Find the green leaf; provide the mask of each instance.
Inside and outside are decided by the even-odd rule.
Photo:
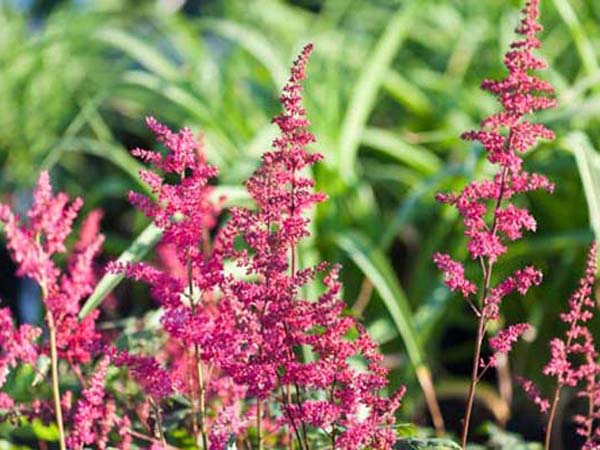
[[[576,160],[579,173],[584,189],[589,211],[589,221],[597,239],[600,239],[600,157],[593,147],[588,137],[585,133],[577,131],[570,134],[560,143],[573,153]]]
[[[522,437],[515,433],[508,432],[491,423],[485,424],[485,431],[489,436],[488,447],[499,450],[541,450],[543,446],[539,443],[526,442]]]
[[[218,19],[204,19],[200,22],[204,27],[234,42],[247,51],[268,70],[273,81],[278,89],[284,84],[287,78],[288,71],[287,66],[283,63],[276,50],[265,37],[262,33],[257,30],[233,21]]]
[[[59,437],[58,429],[56,424],[52,423],[48,425],[44,425],[41,420],[36,419],[31,423],[33,431],[37,438],[46,441],[57,441]]]
[[[153,224],[149,224],[144,230],[133,242],[118,258],[117,262],[121,263],[138,262],[153,248],[160,239],[162,235],[162,230]],[[106,273],[97,284],[94,291],[87,300],[80,311],[79,318],[83,319],[92,311],[97,308],[107,295],[114,290],[119,283],[123,280],[124,276],[122,273]]]
[[[424,360],[422,351],[419,344],[412,318],[411,309],[407,298],[399,283],[391,265],[382,251],[376,247],[361,233],[349,231],[338,234],[335,239],[337,244],[361,270],[365,276],[369,279],[377,291],[385,305],[397,329],[405,344],[410,359],[415,367],[422,365]]]
[[[96,38],[100,41],[119,49],[134,59],[150,71],[168,80],[176,79],[179,75],[178,67],[171,61],[167,59],[158,51],[143,40],[132,34],[130,34],[120,29],[111,27],[99,29],[96,33]]]
[[[595,52],[593,43],[588,39],[587,34],[576,15],[568,0],[554,0],[554,4],[560,15],[570,32],[581,60],[583,66],[588,75],[594,75],[598,73],[599,69],[598,63]]]
[[[353,95],[350,100],[345,117],[342,124],[339,144],[340,150],[339,160],[340,164],[340,173],[348,179],[352,180],[355,176],[355,166],[358,149],[363,132],[371,112],[376,104],[378,92],[388,72],[390,66],[409,30],[410,26],[414,23],[414,17],[418,7],[423,2],[413,1],[408,6],[400,8],[391,18],[371,53],[370,58],[364,62],[363,68],[359,75]]]
[[[386,154],[401,163],[417,169],[423,174],[430,175],[440,170],[441,162],[437,155],[424,147],[410,144],[401,139],[397,134],[384,129],[370,127],[365,130],[362,137],[362,143],[367,146]]]
[[[36,361],[35,366],[36,367],[34,380],[32,382],[32,386],[36,386],[44,380],[49,371],[51,361],[49,357],[45,355],[40,355]]]
[[[389,70],[383,82],[383,88],[400,103],[417,114],[423,115],[431,113],[432,106],[431,103],[425,93],[417,86],[406,79],[399,73],[393,70]]]
[[[43,164],[44,168],[49,168],[59,161],[61,156],[66,152],[75,152],[86,153],[107,160],[125,172],[131,179],[135,181],[146,194],[151,195],[152,193],[149,187],[139,179],[139,171],[143,166],[133,157],[129,153],[126,149],[119,144],[97,140],[89,138],[65,137],[57,142],[50,152]]]
[[[461,450],[461,447],[456,443],[447,439],[432,438],[430,439],[404,438],[398,440],[394,448],[397,450]]]

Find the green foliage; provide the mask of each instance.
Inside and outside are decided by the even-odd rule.
[[[397,443],[395,449],[398,450],[460,450],[461,448],[458,444],[446,439],[440,439],[434,438],[430,439],[402,438]]]

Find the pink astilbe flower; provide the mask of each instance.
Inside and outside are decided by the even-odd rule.
[[[146,394],[152,398],[155,402],[159,402],[170,395],[174,392],[174,386],[173,381],[169,373],[165,368],[161,367],[160,363],[153,357],[147,356],[134,355],[125,351],[113,356],[115,365],[127,367],[133,378],[142,388]]]
[[[94,444],[98,449],[103,449],[107,448],[108,434],[118,421],[116,414],[114,402],[106,398],[105,388],[104,385],[109,362],[109,358],[103,358],[98,364],[95,372],[89,380],[89,386],[82,392],[82,398],[78,400],[73,417],[72,429],[67,441],[68,448],[75,450],[82,449],[87,445]]]
[[[557,337],[551,340],[550,344],[551,356],[550,360],[543,369],[543,373],[556,378],[556,387],[548,423],[547,442],[550,438],[555,412],[559,402],[561,391],[564,386],[579,387],[577,396],[585,398],[588,404],[588,415],[576,415],[575,420],[578,425],[577,433],[586,438],[583,448],[587,450],[597,449],[600,444],[600,427],[593,428],[600,416],[600,396],[599,391],[600,367],[598,363],[599,354],[595,346],[594,339],[589,327],[589,322],[593,317],[596,306],[591,297],[597,269],[597,243],[594,241],[589,251],[584,276],[580,279],[578,287],[568,300],[569,311],[560,314],[561,321],[567,325],[564,337]]]
[[[439,270],[443,271],[444,275],[444,281],[451,291],[460,291],[465,298],[477,293],[477,288],[474,283],[465,278],[464,273],[464,267],[462,264],[451,259],[449,255],[438,253],[433,255],[433,260],[438,267]]]
[[[538,22],[539,0],[528,0],[522,12],[522,19],[515,31],[524,37],[512,43],[511,50],[506,53],[504,61],[508,74],[503,80],[484,80],[481,88],[495,95],[503,110],[484,119],[477,130],[465,132],[462,137],[468,141],[477,141],[484,147],[489,163],[497,168],[492,180],[472,181],[458,193],[438,194],[437,200],[456,207],[463,220],[466,235],[468,239],[467,249],[471,258],[478,261],[482,271],[482,287],[479,291],[481,295],[477,305],[467,299],[478,320],[477,333],[471,384],[463,423],[462,446],[466,448],[472,408],[476,386],[487,366],[481,367],[481,348],[488,322],[499,317],[501,302],[505,296],[515,291],[524,294],[531,286],[541,284],[541,273],[530,266],[496,285],[492,286],[492,271],[498,259],[507,252],[509,243],[522,238],[524,231],[535,231],[537,227],[536,221],[529,211],[512,203],[513,198],[519,194],[541,189],[552,192],[554,185],[541,175],[528,173],[523,168],[522,154],[537,144],[539,139],[552,140],[555,134],[543,125],[530,122],[526,116],[534,112],[555,106],[554,91],[550,84],[538,78],[532,72],[546,67],[545,63],[532,52],[541,46],[536,34],[543,29]],[[460,263],[452,261],[449,256],[437,253],[433,259],[444,273],[444,277],[451,290],[460,290],[465,297],[475,292],[474,283],[464,279],[464,268]],[[505,344],[509,341],[499,339],[514,335],[501,333],[497,339],[490,342],[494,345]],[[524,330],[521,328],[510,328],[507,333]]]
[[[196,299],[190,297],[190,290],[210,291],[220,281],[222,268],[219,259],[211,257],[209,234],[216,222],[219,208],[211,199],[212,189],[207,183],[217,175],[217,169],[206,163],[201,145],[187,127],[176,133],[150,117],[146,122],[159,141],[163,142],[167,149],[167,155],[147,150],[135,149],[132,153],[142,159],[151,163],[165,175],[144,168],[139,175],[149,186],[155,195],[155,200],[134,192],[129,193],[130,200],[141,209],[163,230],[161,245],[171,248],[172,264],[178,265],[179,271],[163,270],[145,263],[123,265],[113,262],[108,270],[125,272],[127,276],[148,283],[154,296],[165,308],[163,323],[178,323],[173,329],[188,329],[194,336],[186,335],[184,339],[201,340],[207,330],[194,330],[201,320],[195,314],[202,314],[202,309],[195,310]],[[167,174],[176,174],[179,180],[176,184],[168,184],[164,178]]]
[[[483,316],[491,320],[498,320],[500,313],[500,305],[503,299],[515,291],[522,295],[526,294],[531,286],[537,286],[541,284],[542,280],[542,273],[533,267],[528,266],[523,269],[518,270],[512,275],[507,277],[495,287],[491,289],[489,293],[484,300],[484,306],[482,312]]]
[[[376,346],[354,319],[343,315],[345,304],[339,297],[341,290],[337,266],[330,267],[323,263],[311,268],[298,268],[297,244],[309,234],[305,211],[326,199],[325,195],[314,191],[314,181],[306,176],[306,170],[323,158],[321,154],[308,152],[307,146],[316,139],[307,129],[309,122],[301,102],[301,84],[312,45],[307,45],[295,62],[281,98],[284,112],[272,121],[279,126],[280,136],[273,141],[273,150],[264,154],[261,165],[246,183],[247,189],[256,204],[256,209],[233,208],[230,220],[219,235],[214,249],[244,270],[249,278],[238,279],[229,274],[222,284],[222,296],[219,306],[221,319],[234,328],[221,340],[223,348],[221,366],[237,383],[248,387],[247,396],[256,397],[257,410],[263,414],[256,421],[267,420],[275,411],[267,412],[259,408],[264,400],[279,402],[281,414],[277,419],[302,446],[308,445],[307,429],[320,429],[333,440],[336,449],[392,448],[396,439],[391,427],[404,390],[388,399],[380,395],[387,385],[387,371],[381,364],[381,356],[376,350]],[[315,301],[302,298],[302,286],[322,276],[326,291]],[[350,366],[349,358],[361,356],[368,366],[364,372]],[[312,350],[314,361],[303,361],[297,353],[303,347]],[[353,330],[358,330],[359,337],[353,341],[345,337]],[[246,244],[243,248],[233,244],[240,239]],[[366,418],[359,414],[364,407],[368,412]]]
[[[559,386],[574,386],[585,377],[588,364],[577,364],[574,360],[579,355],[589,355],[593,361],[596,355],[593,343],[593,338],[586,324],[592,319],[595,305],[591,298],[592,288],[595,279],[597,246],[595,242],[590,249],[586,266],[585,275],[580,279],[578,287],[568,300],[569,311],[561,314],[559,319],[568,326],[564,337],[556,337],[550,341],[551,356],[550,360],[543,369],[544,374],[555,377]]]
[[[41,334],[41,329],[31,325],[25,324],[15,327],[10,309],[8,307],[0,308],[0,388],[4,385],[7,376],[11,368],[13,368],[19,363],[35,364],[37,359],[39,350],[36,342]]]
[[[42,172],[34,192],[34,202],[28,214],[28,223],[22,224],[20,218],[6,205],[0,204],[0,222],[4,223],[8,248],[14,261],[18,264],[18,275],[29,277],[36,281],[41,288],[47,315],[51,313],[57,332],[57,341],[59,356],[77,364],[89,362],[99,338],[94,323],[98,313],[94,311],[81,322],[77,318],[81,303],[93,290],[95,283],[93,260],[100,250],[104,239],[95,225],[90,222],[82,228],[82,234],[68,258],[67,266],[63,271],[53,260],[54,255],[67,252],[64,241],[71,232],[72,226],[83,203],[82,198],[76,198],[70,205],[68,196],[64,193],[53,195],[48,172]],[[91,221],[97,221],[96,213],[92,213]]]
[[[119,421],[114,401],[106,396],[104,389],[104,380],[109,362],[106,358],[101,360],[91,378],[87,382],[84,375],[93,359],[102,349],[101,336],[96,327],[97,310],[80,321],[78,317],[81,304],[92,292],[95,286],[97,269],[94,260],[101,249],[104,239],[98,227],[103,214],[97,210],[92,211],[83,222],[79,236],[69,252],[65,244],[83,202],[79,197],[70,203],[66,193],[53,194],[48,172],[42,172],[33,195],[33,204],[24,222],[6,205],[0,205],[0,220],[4,225],[9,251],[18,268],[18,275],[31,278],[40,286],[49,336],[46,342],[35,343],[42,331],[29,325],[21,325],[18,330],[14,329],[7,309],[0,309],[0,376],[4,376],[4,365],[11,366],[18,362],[34,364],[39,354],[50,356],[53,402],[37,398],[30,402],[17,405],[20,414],[29,419],[40,419],[45,423],[55,422],[58,426],[61,447],[76,449],[93,444],[95,448],[107,448],[111,431]],[[82,394],[77,401],[73,391],[68,390],[61,395],[59,378],[60,360],[65,360],[81,384]],[[60,253],[67,253],[64,268],[58,264]]]
[[[520,324],[511,325],[505,329],[500,331],[497,335],[489,339],[489,345],[492,350],[497,353],[503,353],[507,354],[510,353],[513,344],[517,342],[519,338],[532,327],[526,323],[518,323]]]
[[[224,381],[219,363],[223,345],[221,341],[227,339],[229,325],[222,319],[217,320],[216,290],[223,277],[222,255],[212,251],[211,233],[221,208],[212,198],[213,189],[208,182],[218,174],[216,168],[206,163],[202,142],[194,137],[187,127],[176,133],[153,118],[147,118],[147,124],[167,150],[164,156],[157,152],[138,149],[132,150],[134,155],[151,164],[153,168],[140,171],[140,177],[152,190],[154,199],[132,192],[129,197],[163,232],[158,253],[160,264],[152,265],[148,263],[122,264],[117,262],[109,264],[109,271],[125,273],[129,278],[146,283],[154,297],[162,308],[161,323],[167,334],[167,347],[156,358],[139,355],[122,355],[115,360],[120,365],[126,365],[138,383],[157,403],[176,392],[186,395],[191,402],[194,433],[201,436],[205,447],[209,444],[207,427],[213,422],[234,424],[242,417],[222,417],[224,412],[233,410],[245,390]],[[215,385],[222,388],[218,397],[214,395]],[[220,433],[213,433],[214,439],[219,439]]]
[[[532,383],[521,383],[526,392],[539,407],[543,405],[542,412],[549,410],[545,441],[547,449],[550,445],[555,416],[559,403],[562,390],[565,386],[577,388],[579,397],[585,398],[588,404],[588,415],[579,414],[574,417],[575,421],[578,425],[577,432],[586,439],[583,449],[588,450],[597,449],[600,442],[600,428],[593,429],[597,419],[600,419],[600,367],[598,363],[599,354],[595,346],[593,336],[589,327],[589,321],[593,318],[596,305],[591,298],[597,267],[597,244],[595,241],[590,248],[587,259],[585,272],[579,283],[578,287],[568,299],[568,311],[560,314],[560,320],[568,326],[563,337],[556,337],[550,341],[550,359],[543,369],[544,374],[552,377],[557,381],[551,403],[545,400],[541,403],[539,391],[532,389]]]
[[[534,404],[539,408],[541,413],[546,413],[550,407],[550,403],[547,399],[543,397],[536,385],[530,380],[520,376],[516,377],[516,381]]]

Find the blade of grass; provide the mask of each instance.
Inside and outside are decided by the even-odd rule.
[[[120,263],[138,262],[157,244],[162,235],[162,230],[151,223],[116,260]],[[96,286],[93,292],[82,307],[79,313],[79,319],[81,320],[98,307],[108,294],[112,292],[120,283],[123,279],[124,275],[120,273],[107,273],[101,279]]]
[[[598,63],[593,44],[587,37],[587,33],[583,28],[578,18],[568,0],[553,0],[555,6],[565,24],[571,34],[581,60],[583,66],[588,75],[594,75],[598,73],[599,69]]]
[[[589,212],[589,221],[597,239],[600,239],[600,157],[593,147],[588,136],[583,132],[578,131],[568,134],[560,143],[574,154],[576,161],[580,177],[584,190]]]
[[[401,74],[394,70],[389,69],[383,81],[383,89],[404,106],[416,114],[425,115],[431,113],[432,107],[431,103],[425,93],[417,86],[406,79]]]
[[[179,78],[179,71],[177,67],[174,63],[163,56],[163,54],[143,40],[120,29],[119,28],[102,28],[95,33],[96,38],[100,41],[121,50],[147,69],[159,76],[168,80],[173,80]]]
[[[60,156],[66,152],[77,152],[90,154],[107,160],[122,170],[143,189],[146,194],[151,194],[151,190],[148,186],[141,182],[138,175],[140,170],[143,166],[134,158],[120,145],[115,143],[105,142],[93,139],[87,138],[65,137],[56,144],[51,151],[48,158],[44,162],[43,166],[49,168],[59,161]]]
[[[402,7],[392,16],[383,33],[375,45],[370,58],[366,61],[357,81],[353,96],[350,100],[341,128],[341,132],[339,140],[339,155],[340,173],[348,180],[355,178],[355,166],[358,150],[363,132],[371,112],[375,105],[379,90],[388,72],[390,66],[413,22],[415,14],[421,2],[413,1],[407,7]]]
[[[441,162],[437,155],[426,148],[421,146],[411,145],[392,132],[381,128],[369,127],[363,132],[362,143],[367,146],[384,153],[400,162],[416,169],[427,175],[432,174],[440,170]]]
[[[278,90],[285,83],[288,71],[286,65],[284,65],[276,50],[265,37],[265,36],[256,29],[251,28],[232,21],[220,19],[203,19],[200,23],[208,30],[234,42],[247,51],[267,69]]]

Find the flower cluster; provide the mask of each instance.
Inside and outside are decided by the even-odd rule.
[[[343,315],[344,303],[339,297],[341,286],[338,280],[338,268],[323,263],[311,268],[298,268],[297,245],[302,238],[308,236],[308,219],[302,214],[310,207],[325,200],[324,194],[313,191],[314,181],[305,175],[305,169],[319,161],[323,155],[309,152],[306,148],[315,138],[307,129],[309,123],[301,103],[301,81],[305,76],[305,67],[313,45],[307,45],[295,62],[281,98],[284,112],[273,120],[280,128],[280,136],[273,141],[274,150],[264,154],[261,165],[247,183],[247,189],[257,206],[256,210],[236,208],[231,211],[231,218],[219,238],[215,249],[246,271],[247,280],[229,276],[224,279],[222,305],[224,315],[232,314],[235,325],[228,347],[229,360],[225,360],[224,370],[237,382],[248,387],[248,395],[256,398],[258,415],[263,414],[260,404],[265,400],[277,398],[281,391],[280,409],[284,413],[278,419],[296,438],[301,448],[309,446],[307,428],[318,428],[331,439],[335,448],[390,448],[396,439],[390,427],[394,420],[393,411],[400,406],[402,390],[388,400],[378,394],[386,387],[386,370],[381,365],[381,355],[376,352],[374,344],[354,319]],[[317,277],[322,277],[325,291],[316,302],[302,297],[302,287]],[[366,364],[365,372],[358,371],[351,366],[348,359],[354,356],[362,356]],[[360,407],[366,407],[371,411],[367,419],[359,418]],[[359,339],[349,341],[346,337],[351,330],[358,331]],[[312,356],[311,361],[300,358],[303,348]],[[239,238],[246,244],[242,249],[234,245]]]
[[[501,255],[507,251],[506,243],[521,238],[523,230],[536,231],[536,221],[527,210],[508,202],[517,194],[539,189],[553,191],[553,184],[542,175],[527,173],[522,167],[521,153],[533,146],[539,138],[552,139],[554,134],[541,124],[534,124],[524,118],[527,113],[555,106],[555,100],[549,97],[553,92],[552,87],[547,83],[530,74],[529,70],[545,68],[545,63],[531,53],[533,49],[538,48],[540,44],[534,34],[542,29],[537,22],[538,10],[538,0],[530,0],[524,10],[524,17],[516,31],[525,37],[511,45],[513,50],[506,54],[505,63],[509,73],[505,79],[498,81],[487,80],[482,83],[482,88],[496,95],[504,109],[500,112],[492,115],[481,122],[481,130],[464,133],[463,138],[467,140],[477,140],[484,146],[489,162],[499,167],[493,180],[475,181],[469,183],[460,193],[438,194],[438,200],[455,206],[463,218],[466,235],[469,239],[468,250],[471,257],[493,265]],[[433,259],[444,273],[449,287],[455,291],[459,286],[465,296],[476,292],[475,284],[465,278],[463,266],[446,255],[436,254]],[[538,284],[541,276],[528,269],[529,273],[515,274],[514,283],[521,284],[520,279],[525,277],[527,285]],[[512,290],[504,287],[501,293],[505,295]]]
[[[96,311],[80,322],[77,318],[81,301],[91,293],[95,284],[95,275],[93,259],[100,250],[105,237],[97,232],[97,214],[91,215],[82,228],[82,233],[68,259],[66,270],[62,271],[56,264],[53,258],[57,253],[66,253],[65,240],[71,232],[72,226],[83,203],[80,197],[69,204],[69,197],[63,193],[53,195],[48,173],[43,171],[34,192],[34,202],[28,214],[28,223],[22,225],[19,217],[6,205],[0,205],[0,222],[4,223],[7,245],[13,259],[18,265],[18,275],[31,278],[37,282],[41,289],[44,303],[46,307],[47,321],[51,320],[56,330],[59,356],[75,364],[89,363],[95,346],[99,340],[99,336],[95,329]]]
[[[257,434],[259,449],[265,439],[285,442],[295,438],[301,449],[309,445],[308,429],[317,429],[329,437],[338,449],[391,448],[395,440],[391,425],[404,392],[403,388],[390,398],[381,396],[387,385],[387,371],[381,364],[382,357],[365,331],[353,318],[345,316],[337,267],[322,263],[315,267],[299,268],[297,246],[301,239],[309,235],[306,211],[327,196],[314,190],[314,181],[307,176],[307,169],[323,158],[321,154],[308,152],[307,146],[316,140],[308,130],[309,122],[302,104],[302,82],[312,45],[306,46],[295,62],[280,98],[284,111],[273,120],[281,132],[273,142],[273,150],[263,154],[261,165],[245,184],[256,208],[231,208],[229,221],[219,231],[212,233],[220,207],[213,201],[209,180],[217,175],[216,169],[206,164],[200,144],[187,128],[176,133],[151,118],[146,122],[167,150],[166,155],[136,148],[132,153],[159,170],[142,170],[140,176],[151,188],[154,199],[133,192],[128,197],[164,232],[159,250],[162,268],[145,263],[111,264],[109,269],[147,283],[162,308],[161,322],[169,337],[168,351],[157,358],[126,353],[115,355],[115,363],[126,366],[143,389],[157,403],[175,391],[187,395],[191,403],[194,433],[204,448],[224,449],[231,435]],[[316,301],[302,297],[303,286],[322,278],[324,291]],[[349,359],[361,356],[365,370],[354,369]],[[239,267],[245,275],[240,278],[226,268],[226,263]],[[166,182],[167,175],[178,179],[174,185]],[[359,336],[355,339],[346,338],[351,332]],[[309,361],[298,355],[309,354]]]
[[[555,106],[551,84],[536,77],[532,72],[546,67],[545,63],[532,52],[541,45],[536,35],[542,28],[538,21],[539,0],[529,0],[523,10],[523,16],[516,32],[524,37],[512,44],[503,61],[509,73],[503,80],[486,80],[481,84],[483,89],[495,95],[502,107],[501,111],[484,119],[478,130],[466,132],[462,137],[468,141],[478,141],[485,149],[488,162],[497,168],[492,180],[472,181],[458,193],[438,194],[437,200],[455,206],[462,217],[468,242],[467,249],[471,259],[479,261],[482,272],[482,280],[478,305],[469,298],[477,292],[476,284],[465,277],[465,270],[462,264],[451,259],[449,255],[436,253],[433,260],[444,275],[445,282],[452,291],[460,291],[478,319],[477,343],[473,363],[472,383],[467,404],[462,439],[465,448],[475,387],[487,367],[496,363],[493,357],[488,364],[482,363],[480,353],[488,321],[498,319],[503,298],[515,291],[523,295],[530,287],[541,284],[542,274],[532,266],[521,270],[492,287],[492,271],[499,258],[506,253],[510,242],[520,239],[525,231],[535,231],[538,224],[530,212],[512,202],[515,195],[541,189],[552,192],[554,185],[542,175],[528,173],[523,168],[522,154],[535,145],[539,139],[553,140],[554,133],[541,124],[533,123],[526,118],[527,114]],[[527,328],[527,324],[520,324],[508,328],[489,342],[494,352],[508,352],[514,342]]]
[[[37,327],[27,324],[23,324],[17,328],[14,325],[11,312],[8,307],[0,308],[0,388],[5,384],[7,375],[10,369],[15,367],[19,363],[34,364],[38,357],[38,348],[35,343],[41,334],[41,330]],[[5,405],[8,404],[8,399],[5,399]],[[4,407],[0,407],[0,409],[9,409]]]
[[[5,308],[0,309],[0,388],[4,383],[8,370],[18,362],[35,365],[40,354],[51,359],[51,372],[54,401],[36,399],[29,404],[17,404],[4,393],[0,396],[0,409],[10,409],[27,417],[39,417],[46,421],[55,419],[59,427],[61,448],[81,449],[92,442],[99,448],[106,448],[110,431],[123,421],[116,416],[116,405],[104,392],[104,378],[109,360],[103,359],[94,370],[94,359],[102,351],[101,336],[96,327],[97,311],[80,321],[77,316],[81,303],[93,290],[96,280],[95,256],[99,253],[104,240],[99,231],[100,211],[92,211],[82,223],[79,237],[68,254],[65,268],[58,265],[56,255],[67,252],[66,240],[84,202],[78,197],[71,203],[66,193],[53,194],[48,172],[42,172],[34,191],[33,202],[25,222],[7,205],[0,204],[0,220],[4,225],[8,248],[13,259],[18,265],[18,275],[31,278],[39,285],[45,310],[45,321],[50,337],[40,343],[41,329],[27,324],[14,328],[9,310]],[[59,360],[65,360],[80,383],[81,397],[73,408],[74,391],[66,390],[61,397],[58,370]],[[70,435],[65,439],[63,418],[70,424]],[[91,375],[86,381],[86,372]]]
[[[529,398],[539,409],[541,413],[546,413],[550,407],[550,403],[547,399],[543,397],[541,393],[537,387],[532,381],[520,376],[516,377],[517,382]]]
[[[554,413],[560,400],[561,391],[564,386],[577,387],[579,396],[585,398],[588,404],[588,415],[576,415],[575,420],[578,424],[578,433],[586,439],[584,449],[596,449],[600,443],[600,427],[594,428],[595,421],[600,417],[600,397],[599,393],[600,371],[600,366],[598,362],[598,354],[589,325],[590,320],[594,317],[595,304],[591,297],[597,269],[597,245],[595,242],[589,250],[585,272],[579,282],[579,286],[570,297],[568,301],[568,311],[560,314],[560,319],[567,327],[564,337],[556,337],[550,341],[550,359],[543,369],[543,374],[556,378],[556,387],[549,418],[547,439],[549,440],[554,418]]]

